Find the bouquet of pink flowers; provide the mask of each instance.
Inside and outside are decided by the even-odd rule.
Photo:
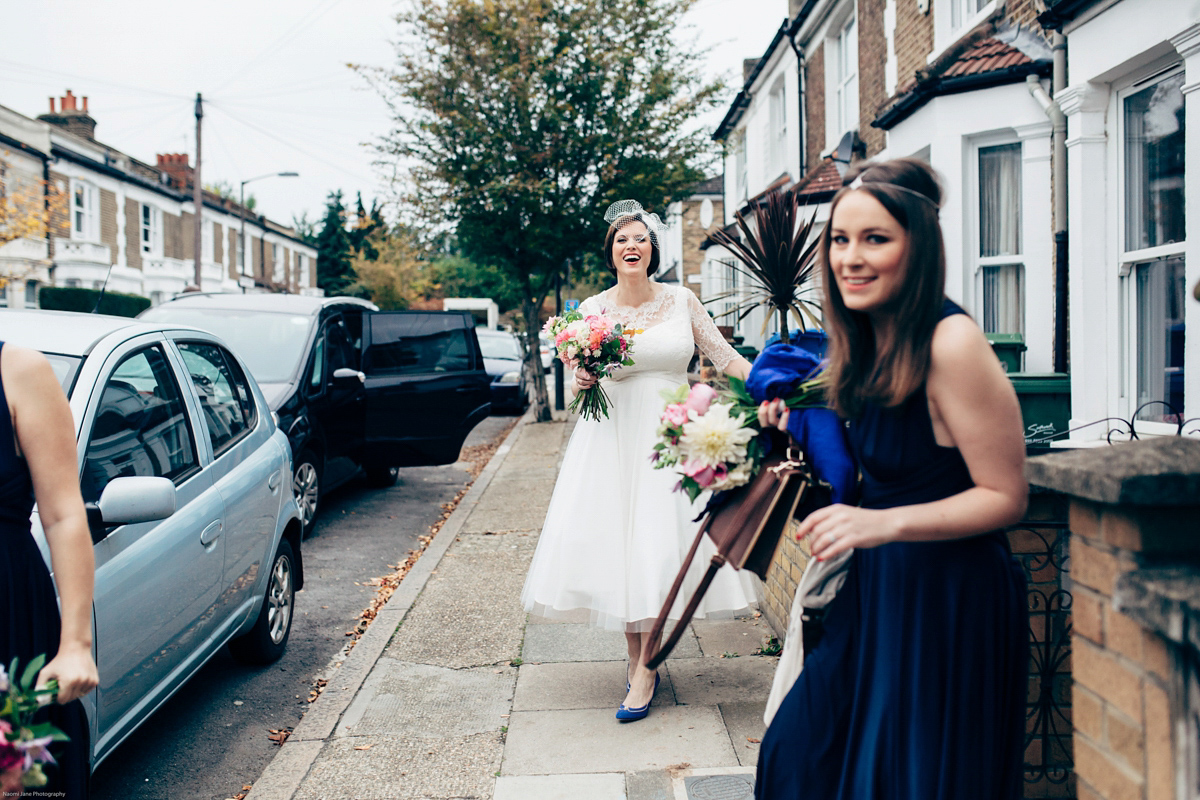
[[[558,358],[569,368],[581,367],[601,377],[607,377],[615,370],[634,363],[629,354],[632,348],[632,337],[640,331],[628,329],[601,315],[583,315],[576,310],[560,316],[551,317],[542,329],[554,339]],[[601,416],[608,418],[609,399],[600,384],[596,384],[578,393],[569,406],[570,411],[578,411],[584,419],[600,420]]]
[[[33,716],[38,709],[52,700],[58,691],[57,683],[52,681],[47,687],[35,688],[34,683],[46,660],[44,654],[32,660],[26,667],[18,681],[18,661],[14,659],[7,670],[0,664],[0,773],[19,774],[23,787],[38,787],[47,784],[47,779],[41,765],[55,762],[48,749],[51,742],[67,740],[67,736],[50,723],[33,724]]]
[[[675,490],[686,492],[693,502],[705,490],[722,491],[746,484],[756,473],[765,454],[764,443],[758,436],[760,432],[756,404],[747,391],[743,381],[730,377],[730,390],[723,395],[711,386],[700,383],[662,392],[666,405],[660,419],[659,438],[650,457],[655,469],[674,468],[682,477]],[[821,377],[802,382],[785,400],[790,409],[823,406],[823,382]]]

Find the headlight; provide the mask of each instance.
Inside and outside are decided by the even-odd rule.
[[[504,374],[498,380],[499,383],[511,384],[520,382],[520,371],[512,371]]]

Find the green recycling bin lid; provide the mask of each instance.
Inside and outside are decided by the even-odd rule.
[[[1066,373],[1041,373],[1011,372],[1007,374],[1018,394],[1050,394],[1069,393],[1071,388],[1070,383],[1070,375]]]
[[[989,343],[994,346],[999,345],[1006,347],[1012,348],[1016,347],[1023,351],[1027,348],[1024,342],[1023,334],[1017,333],[986,333],[985,335]]]

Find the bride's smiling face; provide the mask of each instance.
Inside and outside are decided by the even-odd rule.
[[[644,278],[647,274],[647,269],[651,262],[653,247],[648,230],[645,224],[636,219],[625,224],[617,231],[612,243],[611,260],[619,276]]]

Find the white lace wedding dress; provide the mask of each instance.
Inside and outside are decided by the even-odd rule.
[[[649,631],[700,525],[692,521],[707,502],[707,492],[692,505],[684,493],[672,491],[680,478],[672,469],[653,470],[650,459],[664,402],[659,391],[687,384],[686,371],[696,343],[720,371],[736,357],[693,293],[687,288],[658,284],[659,295],[637,308],[622,307],[613,302],[614,288],[583,301],[579,310],[585,314],[603,314],[627,327],[644,331],[635,336],[631,355],[635,365],[619,369],[601,381],[611,401],[607,420],[579,420],[568,445],[522,596],[525,609],[542,617],[563,618],[583,608],[589,611],[592,625],[619,631]],[[697,617],[730,616],[749,607],[756,597],[752,574],[721,568],[699,607]],[[699,549],[670,617],[677,619],[706,570],[714,549],[707,536]]]

